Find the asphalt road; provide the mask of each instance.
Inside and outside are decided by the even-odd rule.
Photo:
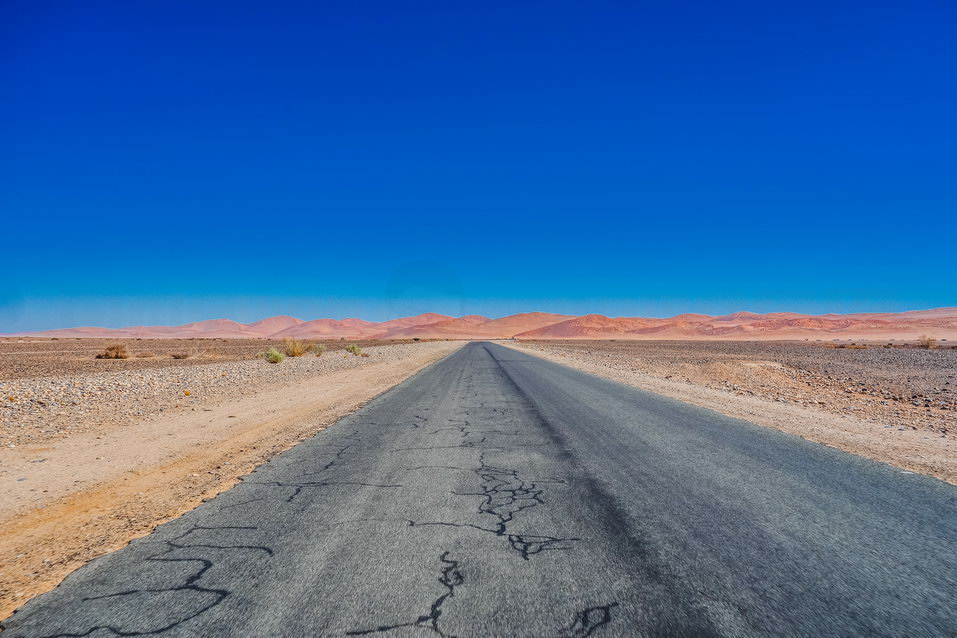
[[[148,536],[75,572],[57,589],[28,603],[7,623],[5,636],[247,636],[438,635],[449,636],[782,635],[824,636],[847,635],[941,636],[957,634],[957,487],[579,372],[495,345],[474,343],[442,360],[319,435],[272,460],[233,489]]]

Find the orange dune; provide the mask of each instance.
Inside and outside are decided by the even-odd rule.
[[[391,330],[384,334],[384,338],[509,338],[520,333],[548,326],[571,318],[573,316],[534,312],[513,315],[494,320],[476,315],[471,315],[457,319],[449,318],[443,321],[410,327],[400,330]]]
[[[303,320],[289,316],[280,315],[280,316],[271,317],[254,322],[247,325],[250,331],[257,336],[262,337],[267,337],[271,335],[304,323]]]
[[[739,312],[717,317],[698,315],[680,315],[671,319],[611,318],[600,315],[588,315],[515,335],[519,339],[725,339],[752,340],[789,339],[896,339],[911,340],[925,334],[942,339],[957,339],[957,308],[913,312],[845,315],[830,314],[817,316],[794,313],[776,313],[760,314],[748,312]]]
[[[530,339],[724,339],[755,340],[788,339],[832,339],[911,340],[925,334],[941,339],[957,339],[957,307],[906,312],[809,315],[787,312],[766,313],[737,312],[722,316],[683,314],[671,318],[611,317],[595,314],[578,316],[533,312],[492,319],[477,314],[458,317],[429,313],[381,322],[372,322],[356,318],[303,320],[287,316],[276,316],[245,324],[226,319],[218,319],[173,326],[139,326],[117,329],[86,327],[30,333],[38,337],[117,338],[277,338],[290,337],[310,339],[498,339],[507,338]]]

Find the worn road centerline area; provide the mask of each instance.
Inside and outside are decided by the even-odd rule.
[[[5,624],[8,636],[265,635],[613,636],[618,635],[949,635],[957,629],[957,493],[952,486],[593,376],[493,344],[473,342],[247,476],[241,484],[147,536],[76,571],[59,588],[28,603]]]

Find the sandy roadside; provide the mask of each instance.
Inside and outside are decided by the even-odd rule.
[[[86,432],[36,445],[0,449],[0,557],[0,619],[5,617],[26,600],[55,586],[70,572],[95,557],[118,548],[235,484],[239,478],[274,455],[309,437],[462,345],[458,342],[413,345],[396,358],[317,375],[236,397],[195,405],[193,411],[149,417],[123,427]]]
[[[660,378],[639,371],[618,369],[603,361],[591,361],[543,344],[525,344],[507,341],[501,344],[573,368],[617,381],[764,426],[773,428],[865,457],[890,464],[905,470],[930,475],[957,485],[957,437],[924,430],[881,425],[851,416],[834,414],[798,405],[780,403],[753,396],[745,396],[692,383]]]

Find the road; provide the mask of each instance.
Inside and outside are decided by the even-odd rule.
[[[583,373],[493,344],[473,342],[246,477],[241,484],[153,533],[75,572],[57,589],[28,603],[6,623],[6,636],[276,636],[413,635],[473,636],[766,635],[956,635],[957,627],[957,487]]]

